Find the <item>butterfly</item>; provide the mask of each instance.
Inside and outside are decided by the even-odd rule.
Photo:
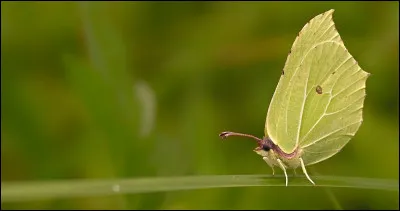
[[[286,187],[288,183],[287,169],[294,169],[301,168],[308,180],[315,185],[315,183],[307,173],[306,166],[318,163],[327,159],[338,153],[355,135],[363,121],[362,115],[365,96],[366,81],[370,73],[363,71],[356,61],[346,48],[336,28],[332,17],[334,10],[332,9],[312,18],[301,30],[295,40],[289,53],[277,86],[269,106],[266,119],[264,135],[262,139],[248,134],[229,132],[223,132],[218,135],[224,139],[230,136],[238,136],[251,138],[257,141],[257,146],[253,151],[262,156],[263,160],[271,167],[274,175],[274,167],[277,166],[283,170],[286,180]]]

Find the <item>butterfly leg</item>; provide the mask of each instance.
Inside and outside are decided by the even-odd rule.
[[[284,166],[283,162],[279,159],[277,159],[277,161],[279,164],[285,175],[286,181],[286,186],[288,186],[288,179],[285,166]]]
[[[306,170],[304,162],[302,158],[300,158],[301,165],[303,172],[306,176],[309,181],[314,185],[316,184],[311,180],[311,179],[308,174]]]
[[[296,169],[293,169],[294,175],[297,176]]]
[[[268,158],[269,157],[263,157],[263,159],[272,169],[272,175],[276,174],[275,173],[274,170],[274,166],[273,165]]]

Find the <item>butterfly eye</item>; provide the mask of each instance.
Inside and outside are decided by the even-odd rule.
[[[265,144],[263,144],[262,147],[263,150],[268,152],[270,149],[270,147]]]

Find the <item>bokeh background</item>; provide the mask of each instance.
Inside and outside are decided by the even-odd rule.
[[[238,139],[222,142],[218,136],[221,131],[227,130],[247,133],[262,137],[267,110],[290,48],[299,30],[313,17],[330,9],[335,9],[334,20],[344,43],[363,69],[373,74],[367,81],[367,96],[364,108],[364,121],[357,134],[341,152],[330,159],[312,166],[310,170],[322,175],[399,179],[399,163],[398,115],[399,99],[399,2],[143,2],[1,2],[1,181],[42,181],[83,178],[94,179],[204,175],[271,174],[271,170],[260,157],[253,152],[254,142]],[[11,203],[2,203],[2,209],[284,209],[333,209],[336,200],[343,209],[399,209],[398,192],[333,188],[331,195],[321,188],[303,187],[243,187],[141,194]]]

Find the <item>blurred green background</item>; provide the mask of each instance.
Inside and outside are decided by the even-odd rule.
[[[1,2],[1,181],[41,181],[83,178],[103,179],[112,178],[158,177],[192,175],[209,175],[272,174],[271,170],[261,158],[253,152],[255,142],[239,139],[222,142],[217,134],[227,130],[247,133],[262,137],[267,110],[289,51],[299,30],[313,17],[330,9],[336,9],[333,16],[337,28],[346,46],[364,70],[373,74],[367,81],[367,96],[364,108],[364,121],[357,134],[342,151],[330,159],[309,167],[310,171],[325,175],[399,179],[399,163],[398,115],[399,99],[399,2],[133,2]],[[253,209],[331,209],[335,207],[332,197],[323,188],[303,187],[244,187],[155,193],[11,203],[2,203],[2,209]],[[343,209],[399,209],[399,192],[333,188],[331,193]]]

